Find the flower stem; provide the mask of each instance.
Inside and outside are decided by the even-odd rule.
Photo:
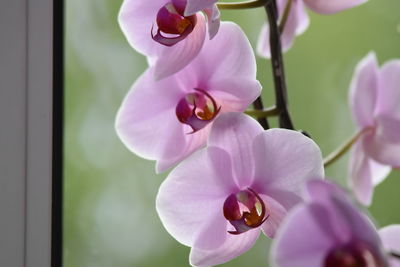
[[[280,112],[275,106],[272,107],[260,110],[258,109],[251,110],[247,110],[246,109],[245,114],[256,117],[261,118],[268,117],[277,116],[281,113]]]
[[[285,7],[284,12],[281,19],[279,26],[279,32],[281,33],[283,32],[287,22],[290,12],[292,6],[293,0],[288,0],[288,1]]]
[[[247,9],[261,7],[265,6],[266,3],[270,1],[271,0],[252,0],[250,1],[240,2],[228,3],[230,2],[224,3],[219,3],[217,4],[218,8],[223,9]]]
[[[288,109],[287,92],[284,70],[282,51],[280,37],[280,33],[278,25],[278,13],[276,4],[276,0],[271,0],[266,3],[265,6],[270,28],[270,35],[269,37],[271,53],[271,61],[274,80],[276,101],[276,108],[280,110],[279,119],[279,127],[289,129],[294,129]]]
[[[263,111],[264,109],[263,103],[262,101],[261,94],[253,103],[253,104],[255,111]],[[269,124],[265,116],[256,115],[258,121],[262,127],[266,130],[270,128],[269,125]]]
[[[324,159],[324,166],[327,167],[343,156],[359,139],[362,135],[371,130],[371,128],[366,128],[358,132],[343,144],[341,146],[326,157]]]

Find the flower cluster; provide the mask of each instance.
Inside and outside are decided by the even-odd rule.
[[[349,169],[349,187],[360,204],[369,205],[372,200],[373,187],[384,179],[392,168],[400,168],[400,60],[392,60],[379,69],[375,54],[371,52],[357,66],[350,88],[350,104],[358,132],[342,149],[324,159],[318,145],[304,132],[294,129],[286,103],[285,79],[281,52],[291,48],[295,36],[304,32],[310,23],[304,6],[321,14],[331,14],[362,4],[366,0],[258,0],[241,3],[219,3],[215,0],[125,0],[120,11],[119,20],[123,32],[133,48],[147,57],[149,67],[136,81],[122,103],[116,118],[116,131],[123,143],[134,153],[146,159],[156,161],[156,173],[172,170],[160,187],[156,201],[157,212],[166,230],[179,242],[191,248],[190,261],[191,266],[213,266],[227,262],[251,248],[261,233],[274,240],[271,252],[271,265],[281,267],[301,266],[314,267],[380,267],[400,265],[400,226],[395,225],[376,230],[370,218],[361,211],[348,192],[325,179],[324,169],[353,146]],[[256,78],[256,62],[253,50],[244,32],[234,22],[220,22],[219,7],[224,8],[264,7],[269,17],[269,25],[264,26],[258,43],[258,53],[264,57],[271,57],[277,98],[276,106],[270,109],[263,109],[260,84]],[[269,129],[268,116],[279,116],[279,128]],[[246,110],[252,102],[256,110]],[[256,120],[242,112],[256,116]]]

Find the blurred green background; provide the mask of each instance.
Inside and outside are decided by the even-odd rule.
[[[139,267],[154,266],[175,267],[188,266],[189,249],[176,242],[162,227],[155,210],[155,199],[158,187],[167,174],[155,175],[154,163],[135,156],[126,149],[116,136],[113,125],[115,116],[120,103],[134,81],[146,68],[146,60],[129,46],[118,26],[117,16],[122,0],[66,0],[66,62],[65,99],[64,238],[64,267]],[[372,50],[376,52],[381,63],[392,58],[400,58],[400,0],[371,0],[362,6],[331,16],[323,16],[309,12],[312,20],[309,29],[295,41],[295,45],[285,56],[291,112],[297,128],[307,130],[326,155],[354,133],[355,129],[350,116],[347,95],[353,70],[358,61]],[[389,178],[376,188],[373,205],[369,210],[380,226],[400,222],[400,172],[393,171]],[[255,48],[260,28],[265,19],[263,9],[240,11],[222,11],[222,20],[231,20],[241,25]],[[222,266],[267,266],[270,240],[262,236],[251,251]],[[263,96],[266,106],[273,104],[271,72],[268,61],[258,58],[258,77],[263,85]],[[347,173],[347,156],[327,169],[327,175],[344,184]]]

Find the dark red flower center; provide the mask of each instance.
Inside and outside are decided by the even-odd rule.
[[[197,20],[196,15],[184,17],[184,10],[186,6],[186,0],[172,0],[163,6],[158,12],[156,20],[157,29],[152,28],[151,33],[153,39],[157,42],[166,46],[172,46],[184,39],[192,32],[196,24]]]
[[[264,203],[260,196],[252,189],[248,188],[248,189],[237,192],[239,193],[232,194],[228,196],[224,203],[223,210],[224,216],[230,223],[235,229],[235,231],[227,231],[230,233],[235,235],[240,234],[252,229],[259,227],[269,216],[268,214],[266,217],[266,208]]]
[[[374,251],[365,244],[361,242],[352,242],[335,248],[330,251],[325,258],[325,267],[382,267],[387,266],[372,252]]]
[[[217,104],[213,97],[208,93],[202,89],[194,88],[195,92],[187,94],[186,96],[179,101],[176,107],[176,115],[178,119],[181,123],[189,125],[192,129],[192,133],[196,132],[200,130],[210,123],[218,114],[221,108]]]

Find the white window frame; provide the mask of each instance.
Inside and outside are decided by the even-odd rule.
[[[52,259],[52,240],[51,236],[52,226],[52,208],[53,122],[53,0],[12,0],[10,1],[0,1],[0,178],[0,266],[9,267],[50,267]]]

